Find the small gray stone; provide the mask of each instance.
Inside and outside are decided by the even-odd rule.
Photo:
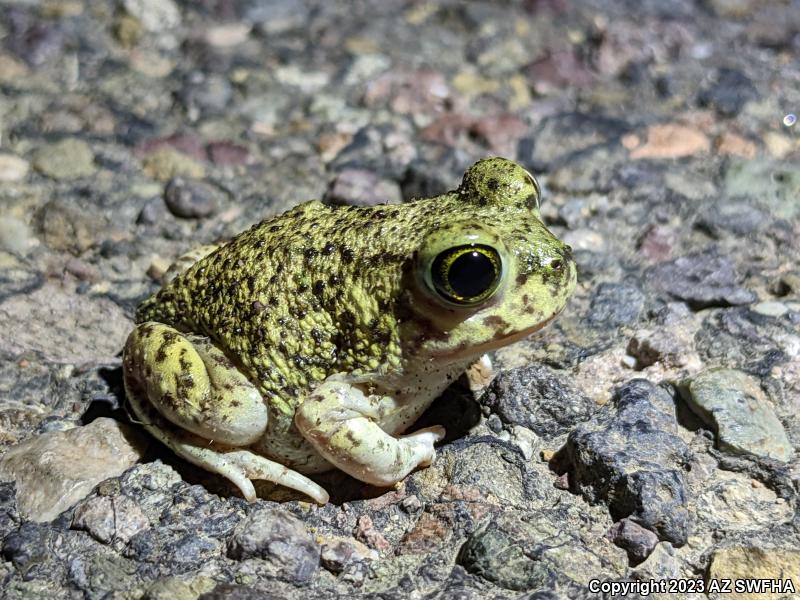
[[[352,205],[369,206],[379,204],[398,204],[403,200],[400,188],[395,181],[379,178],[375,173],[363,169],[349,168],[339,173],[331,183],[325,197],[326,202],[337,205]]]
[[[238,560],[258,558],[266,562],[276,577],[288,582],[301,583],[311,581],[318,571],[320,558],[320,548],[314,541],[303,522],[283,510],[275,509],[262,509],[252,513],[236,527],[228,546],[228,557]]]
[[[35,153],[33,159],[33,165],[36,170],[49,177],[59,180],[69,180],[92,175],[95,171],[94,155],[87,143],[81,140],[69,138],[40,148]]]
[[[30,226],[24,221],[12,216],[0,216],[0,249],[4,250],[24,256],[39,243],[32,231]]]
[[[739,113],[747,102],[758,98],[758,93],[750,79],[743,73],[734,69],[722,68],[718,72],[714,81],[710,87],[702,91],[699,95],[699,101],[701,105],[712,106],[721,116],[732,117]]]
[[[166,187],[164,198],[167,206],[171,213],[178,217],[185,218],[204,218],[214,214],[221,200],[221,194],[216,188],[200,180],[182,178],[178,177],[171,180]]]
[[[18,505],[21,515],[35,521],[49,521],[84,497],[101,481],[119,475],[139,459],[143,450],[134,430],[112,419],[102,417],[89,424],[63,432],[50,432],[30,439],[10,448],[0,459],[0,480],[16,480]]]
[[[638,288],[625,284],[616,284],[604,283],[595,288],[591,302],[588,317],[589,324],[594,327],[616,328],[620,326],[636,322],[642,310],[644,302],[644,296]]]
[[[90,533],[94,538],[103,543],[108,543],[115,539],[125,543],[134,535],[150,526],[149,521],[137,504],[125,495],[119,495],[114,497],[106,496],[94,496],[79,504],[74,511],[71,528],[84,530]]]
[[[688,401],[691,408],[707,423],[715,429],[720,447],[733,452],[771,458],[786,462],[792,458],[793,450],[783,427],[770,406],[757,380],[745,373],[734,369],[713,369],[705,371],[694,378],[689,387],[690,394]]]
[[[721,255],[713,248],[702,252],[688,255],[656,265],[647,271],[646,276],[654,287],[669,294],[674,297],[688,302],[695,309],[713,306],[728,306],[752,303],[757,296],[751,291],[738,285],[739,278],[729,257]]]

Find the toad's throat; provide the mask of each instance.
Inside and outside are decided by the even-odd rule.
[[[519,341],[542,329],[552,322],[563,311],[563,308],[545,320],[531,327],[508,334],[499,331],[493,338],[481,344],[475,345],[465,345],[456,347],[453,351],[440,354],[439,358],[448,362],[454,362],[463,359],[467,359],[471,357],[477,357],[485,353]]]

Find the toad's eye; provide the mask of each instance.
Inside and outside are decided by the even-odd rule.
[[[437,294],[449,302],[463,306],[475,305],[491,297],[497,289],[502,277],[502,264],[498,252],[490,246],[478,244],[470,244],[450,248],[438,254],[432,262],[430,269],[430,283]]]

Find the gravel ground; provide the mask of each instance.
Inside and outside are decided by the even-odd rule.
[[[800,585],[800,242],[800,79],[800,2],[793,0],[326,2],[275,0],[0,0],[0,480],[0,575],[4,598],[323,598],[357,594],[374,598],[595,598],[593,582],[671,581],[655,598],[704,598],[703,587],[724,579],[767,578]],[[156,289],[171,261],[194,246],[224,239],[303,200],[322,197],[345,203],[396,202],[453,188],[468,165],[487,154],[514,158],[537,174],[544,191],[543,219],[576,252],[580,275],[576,295],[556,324],[532,339],[495,353],[495,379],[483,386],[459,381],[421,419],[444,424],[450,434],[433,467],[412,474],[393,491],[368,488],[335,472],[322,478],[335,500],[321,509],[279,490],[261,489],[265,499],[249,505],[222,480],[182,462],[143,434],[126,415],[119,354],[137,304]],[[798,597],[776,591],[758,598]],[[756,597],[710,593],[711,598]]]

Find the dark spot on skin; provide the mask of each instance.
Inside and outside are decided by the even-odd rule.
[[[353,250],[348,247],[342,248],[342,258],[343,262],[347,263],[351,263],[354,259],[355,255]]]
[[[336,246],[333,242],[328,242],[323,248],[321,252],[324,255],[330,255],[335,250]]]
[[[259,249],[264,247],[265,246],[265,242],[262,240],[258,240],[254,243],[254,247]]]
[[[360,444],[361,446],[361,440],[360,440],[353,434],[352,430],[348,429],[347,428],[345,435],[346,439],[351,443],[354,448],[359,446]]]
[[[316,249],[312,248],[306,248],[304,251],[304,256],[306,260],[306,261],[310,261],[314,259],[317,255],[318,253]]]
[[[527,281],[528,277],[528,274],[524,273],[520,273],[516,278],[516,283],[519,287],[520,286],[524,285]]]
[[[499,316],[495,315],[491,315],[484,318],[483,323],[488,326],[500,330],[506,330],[511,326],[506,320]]]
[[[495,191],[499,188],[499,183],[497,179],[493,178],[487,182],[487,186],[490,190]]]
[[[325,289],[325,284],[322,280],[318,280],[314,282],[313,286],[313,290],[312,290],[315,295],[318,296],[322,295]]]
[[[298,293],[305,293],[309,289],[308,285],[304,284],[301,284],[297,289]]]
[[[530,210],[537,209],[539,205],[539,197],[537,193],[533,193],[526,198],[522,203],[522,206]]]
[[[280,230],[282,226],[278,225],[274,225],[270,227],[269,231],[274,233]]]
[[[254,301],[251,305],[252,312],[255,314],[259,314],[260,313],[266,308],[264,304],[259,301]]]
[[[334,286],[338,285],[340,282],[340,278],[336,275],[331,275],[328,281],[329,285]]]
[[[269,304],[274,307],[277,306],[278,306],[279,302],[277,298],[275,296],[271,296],[268,301]]]
[[[478,200],[478,204],[480,207],[484,207],[488,204],[488,200],[485,197],[481,196]]]
[[[524,294],[522,297],[522,301],[523,305],[527,306],[529,302],[529,296],[528,294]]]

